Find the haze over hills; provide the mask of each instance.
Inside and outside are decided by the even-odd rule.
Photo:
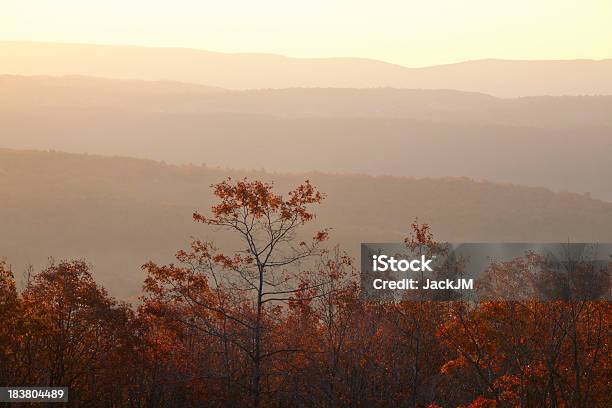
[[[179,113],[235,113],[268,115],[287,118],[306,117],[384,117],[464,123],[500,124],[522,126],[561,128],[571,126],[612,126],[612,96],[569,96],[557,97],[545,96],[504,99],[478,93],[449,90],[424,90],[387,88],[365,89],[333,88],[299,88],[229,91],[224,89],[171,81],[122,80],[77,76],[36,76],[0,75],[0,108],[24,110],[34,110],[46,107],[60,107],[77,109],[106,108],[133,111],[153,111]]]
[[[380,89],[303,89],[232,91],[182,83],[115,80],[97,78],[0,76],[0,147],[23,149],[52,149],[71,152],[129,156],[162,160],[177,164],[200,163],[223,167],[291,172],[313,171],[423,177],[459,176],[550,188],[556,191],[591,193],[594,197],[612,201],[612,186],[608,180],[612,170],[612,97],[537,97],[501,99],[482,94],[453,91]]]
[[[498,60],[480,60],[422,68],[409,68],[375,60],[355,58],[293,58],[268,54],[230,54],[182,48],[159,48],[128,46],[1,41],[0,46],[0,73],[34,75],[80,75],[149,80],[176,80],[232,89],[249,89],[303,87],[335,87],[354,88],[391,87],[421,89],[449,89],[478,92],[507,97],[542,95],[593,95],[612,94],[612,59],[597,60],[535,61]]]
[[[280,191],[285,191],[308,178],[328,196],[317,212],[317,222],[307,230],[308,235],[320,227],[332,227],[332,239],[355,257],[362,241],[378,242],[402,240],[414,217],[431,224],[437,239],[456,241],[581,241],[608,242],[612,240],[612,204],[576,194],[554,193],[546,189],[474,181],[464,178],[415,179],[411,178],[334,175],[320,173],[294,174],[251,172],[193,166],[172,166],[150,160],[0,149],[0,223],[3,232],[0,236],[0,254],[8,258],[18,276],[28,263],[43,267],[49,256],[85,258],[94,264],[96,279],[118,296],[129,297],[138,293],[143,280],[138,266],[151,259],[161,262],[170,262],[175,251],[186,246],[193,235],[225,245],[232,245],[228,237],[190,221],[193,210],[207,211],[212,203],[210,185],[228,177],[273,180]]]
[[[206,210],[212,201],[209,185],[230,176],[272,180],[284,191],[308,178],[329,195],[309,233],[320,227],[332,227],[334,240],[356,257],[360,241],[401,241],[414,217],[431,224],[438,239],[456,241],[612,241],[612,162],[612,96],[535,96],[506,99],[494,95],[610,93],[608,71],[596,71],[611,61],[547,62],[484,61],[421,69],[409,69],[375,61],[346,59],[304,60],[265,55],[231,55],[191,50],[29,43],[18,56],[14,43],[0,43],[0,69],[44,76],[0,75],[0,148],[68,151],[89,155],[0,149],[0,225],[7,234],[0,234],[0,256],[6,256],[19,274],[27,264],[44,265],[48,258],[85,258],[96,266],[96,278],[121,298],[138,294],[142,280],[138,267],[147,260],[171,262],[174,250],[185,247],[191,234],[231,245],[224,235],[204,230],[190,220],[194,209]],[[380,85],[375,81],[389,81],[393,86],[431,89],[369,88]],[[179,166],[148,160],[90,155],[119,155],[170,162]],[[224,89],[290,86],[286,89]],[[94,78],[81,75],[116,76],[124,79]],[[295,88],[315,84],[317,88]]]

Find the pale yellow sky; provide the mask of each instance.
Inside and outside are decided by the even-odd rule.
[[[297,57],[339,57],[346,56],[372,58],[409,66],[423,66],[486,58],[527,59],[564,59],[587,58],[599,59],[612,57],[612,0],[420,0],[341,0],[275,1],[253,0],[178,1],[110,0],[0,0],[0,40],[22,40],[185,47],[227,52],[265,52]]]

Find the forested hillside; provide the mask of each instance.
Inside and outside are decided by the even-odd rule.
[[[475,181],[464,178],[432,178],[380,177],[318,173],[288,174],[244,171],[196,166],[174,166],[148,160],[50,152],[4,150],[0,154],[0,253],[7,257],[19,277],[27,264],[45,265],[48,257],[63,258],[71,257],[84,258],[94,265],[94,276],[119,297],[133,296],[139,292],[143,280],[139,267],[148,260],[169,261],[177,249],[183,248],[192,235],[228,244],[229,238],[213,229],[194,224],[191,217],[195,210],[209,208],[212,198],[210,185],[228,177],[272,180],[281,192],[309,178],[327,196],[318,210],[316,221],[308,233],[323,227],[331,228],[331,241],[338,243],[355,257],[361,242],[401,241],[414,218],[430,223],[441,240],[464,241],[612,241],[612,204],[577,194],[552,192],[543,188],[534,188]]]
[[[309,88],[255,89],[238,91],[173,81],[124,80],[79,76],[40,76],[0,75],[0,91],[4,96],[0,106],[8,110],[41,110],[46,107],[82,109],[106,108],[142,112],[195,113],[235,113],[267,115],[284,118],[311,117],[356,117],[399,118],[458,123],[511,125],[547,128],[612,126],[612,95],[588,96],[538,96],[514,98],[500,98],[481,93],[445,89],[355,88]]]
[[[286,172],[356,173],[416,177],[466,177],[581,193],[590,193],[593,197],[612,201],[612,187],[607,177],[612,171],[612,97],[544,97],[501,99],[481,94],[452,91],[391,89],[302,89],[230,91],[183,83],[132,81],[75,77],[58,78],[0,76],[0,91],[5,98],[0,99],[0,147],[19,149],[52,149],[67,152],[125,156],[167,161],[172,164],[205,163],[212,166]]]

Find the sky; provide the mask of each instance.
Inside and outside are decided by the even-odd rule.
[[[0,0],[0,40],[14,40],[183,47],[225,52],[272,53],[295,57],[359,57],[377,59],[411,67],[426,66],[486,58],[521,59],[599,59],[612,58],[612,0],[426,0],[334,0],[291,1],[287,0],[160,1],[150,0]]]

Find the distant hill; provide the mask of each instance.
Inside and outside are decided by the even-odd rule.
[[[155,81],[127,80],[73,76],[30,76],[0,75],[0,93],[4,96],[0,101],[0,108],[15,109],[32,109],[37,107],[46,106],[82,108],[95,107],[111,107],[116,109],[125,108],[147,111],[156,110],[163,110],[168,107],[179,110],[213,94],[226,93],[225,89],[173,81]]]
[[[561,128],[544,128],[471,122],[459,123],[387,117],[281,117],[244,113],[180,113],[157,111],[140,111],[112,108],[41,106],[33,108],[0,108],[0,147],[20,149],[53,149],[70,152],[128,156],[167,161],[174,164],[201,163],[223,167],[290,172],[312,171],[422,177],[466,176],[470,178],[546,187],[556,191],[591,193],[594,197],[612,201],[612,159],[612,126],[577,126]]]
[[[319,210],[315,228],[331,227],[333,240],[356,257],[361,241],[397,241],[404,237],[411,221],[416,217],[431,224],[437,239],[459,241],[612,241],[612,204],[576,194],[552,192],[546,189],[474,181],[464,178],[431,178],[423,179],[313,173],[290,175],[217,169],[198,166],[172,166],[152,161],[126,158],[0,149],[0,256],[6,256],[19,276],[26,264],[44,265],[49,257],[84,257],[95,265],[95,277],[119,297],[130,297],[139,292],[143,277],[138,266],[150,259],[167,263],[177,249],[184,248],[192,235],[214,240],[221,245],[232,245],[227,236],[193,223],[190,216],[194,210],[207,211],[212,202],[210,185],[228,176],[273,180],[282,192],[308,178],[328,196]]]
[[[571,96],[557,97],[545,96],[502,99],[479,93],[448,90],[428,90],[387,88],[365,89],[331,88],[298,88],[233,91],[199,85],[169,81],[122,80],[76,76],[34,76],[0,75],[0,108],[36,111],[44,107],[59,107],[79,109],[106,108],[136,111],[186,113],[237,113],[267,115],[290,118],[305,117],[383,117],[428,120],[439,122],[497,124],[540,127],[563,128],[571,126],[612,126],[612,96]]]
[[[497,60],[491,59],[420,68],[409,68],[376,60],[353,58],[293,58],[268,54],[230,54],[182,48],[158,48],[127,46],[23,42],[2,41],[0,45],[0,73],[34,75],[65,75],[70,74],[133,79],[182,81],[232,89],[286,88],[293,87],[332,87],[355,88],[386,87],[421,89],[449,89],[478,92],[507,97],[542,95],[595,95],[612,94],[612,59],[600,60],[531,61]]]

